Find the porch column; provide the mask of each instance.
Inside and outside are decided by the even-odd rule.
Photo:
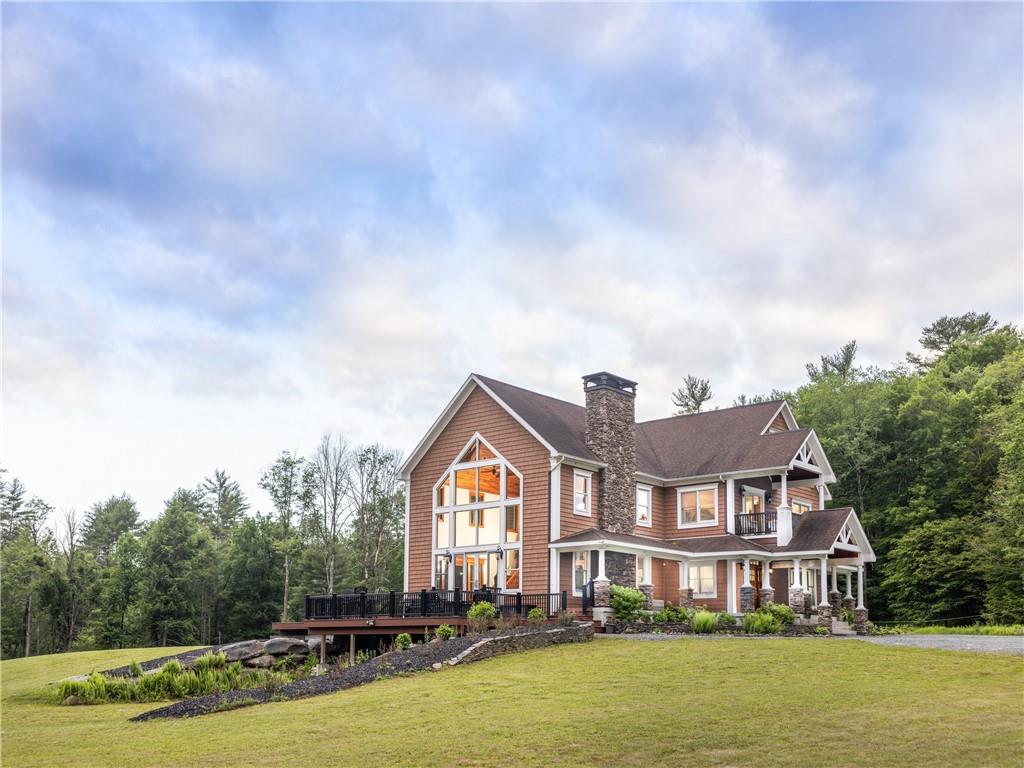
[[[744,574],[742,586],[740,588],[740,612],[744,614],[755,611],[755,591],[750,581],[750,559],[746,557],[743,561]]]
[[[606,608],[610,606],[610,582],[606,576],[605,567],[605,548],[598,549],[598,574],[593,583],[593,588],[594,606],[598,608]]]
[[[832,615],[837,618],[840,612],[842,596],[838,589],[838,566],[832,566],[831,571],[831,589],[828,595],[828,601],[831,607]]]
[[[855,605],[855,601],[852,595],[852,580],[853,578],[852,571],[846,569],[845,576],[845,595],[841,601],[841,607],[853,612]]]
[[[780,477],[780,487],[779,502],[776,512],[776,537],[777,543],[781,546],[788,545],[792,539],[794,526],[792,510],[789,505],[788,500],[788,492],[787,477],[784,471]]]
[[[789,589],[789,607],[798,615],[804,614],[804,594],[801,579],[802,571],[800,559],[794,558],[791,564],[791,568],[793,575],[793,582]]]
[[[778,506],[784,507],[788,507],[788,496],[787,475],[784,471],[780,476],[780,502]]]
[[[737,614],[735,578],[735,569],[737,562],[736,560],[727,560],[727,612],[733,614]]]
[[[639,591],[643,593],[645,597],[645,610],[653,610],[653,594],[654,592],[652,574],[653,564],[653,558],[649,556],[643,558],[644,579],[638,586]]]
[[[827,556],[820,558],[820,592],[818,610],[818,626],[823,627],[830,631],[832,627],[832,605],[829,600],[828,585],[828,569]]]
[[[774,590],[771,585],[770,574],[770,563],[768,559],[761,560],[762,576],[762,584],[760,592],[760,599],[762,607],[769,602],[774,602]]]
[[[867,634],[868,611],[864,603],[864,586],[865,572],[863,563],[858,563],[858,587],[857,606],[854,611],[854,629],[859,634]]]
[[[825,486],[823,482],[818,482],[816,488],[817,486],[818,498],[818,509],[825,509]]]
[[[689,564],[685,561],[679,561],[679,606],[685,608],[693,608],[693,593],[689,583]]]

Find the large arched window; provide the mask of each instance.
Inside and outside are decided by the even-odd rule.
[[[508,591],[520,591],[522,580],[521,552],[522,540],[522,476],[480,434],[475,434],[453,463],[438,480],[433,489],[433,539],[434,585],[439,589],[461,589],[498,588]]]

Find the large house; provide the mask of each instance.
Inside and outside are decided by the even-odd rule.
[[[853,508],[829,508],[829,484],[836,479],[814,430],[799,427],[787,403],[781,400],[641,422],[635,421],[636,382],[603,371],[583,377],[583,406],[474,374],[470,375],[404,464],[402,472],[407,487],[405,593],[490,589],[508,596],[564,593],[568,607],[606,618],[611,584],[634,586],[644,592],[652,608],[667,602],[741,614],[769,601],[788,602],[799,614],[813,611],[824,624],[843,606],[854,608],[859,629],[868,621],[864,598],[864,568],[875,556]]]

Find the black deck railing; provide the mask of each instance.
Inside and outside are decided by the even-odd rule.
[[[540,608],[550,617],[567,608],[567,592],[527,594],[488,589],[471,591],[430,589],[413,592],[369,592],[339,593],[328,595],[306,595],[305,600],[305,620],[387,617],[408,618],[433,617],[465,617],[468,610],[475,602],[488,601],[503,615],[527,615],[532,608]]]
[[[593,580],[588,580],[581,588],[581,612],[586,613],[590,611],[594,606],[594,584]]]
[[[736,534],[740,536],[747,536],[773,534],[777,533],[777,515],[775,511],[768,511],[757,513],[739,514],[735,516]]]

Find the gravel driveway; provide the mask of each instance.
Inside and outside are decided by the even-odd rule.
[[[1024,636],[951,635],[890,635],[861,637],[855,638],[882,645],[992,653],[1024,655]]]
[[[830,642],[845,640],[859,640],[882,645],[1020,655],[1024,655],[1024,637],[1020,636],[935,635],[890,635],[886,636],[834,636],[826,640]],[[612,639],[650,641],[688,640],[692,641],[776,639],[771,636],[756,637],[744,636],[709,635],[638,634],[596,634],[595,639]],[[790,638],[807,642],[823,642],[823,638]]]

